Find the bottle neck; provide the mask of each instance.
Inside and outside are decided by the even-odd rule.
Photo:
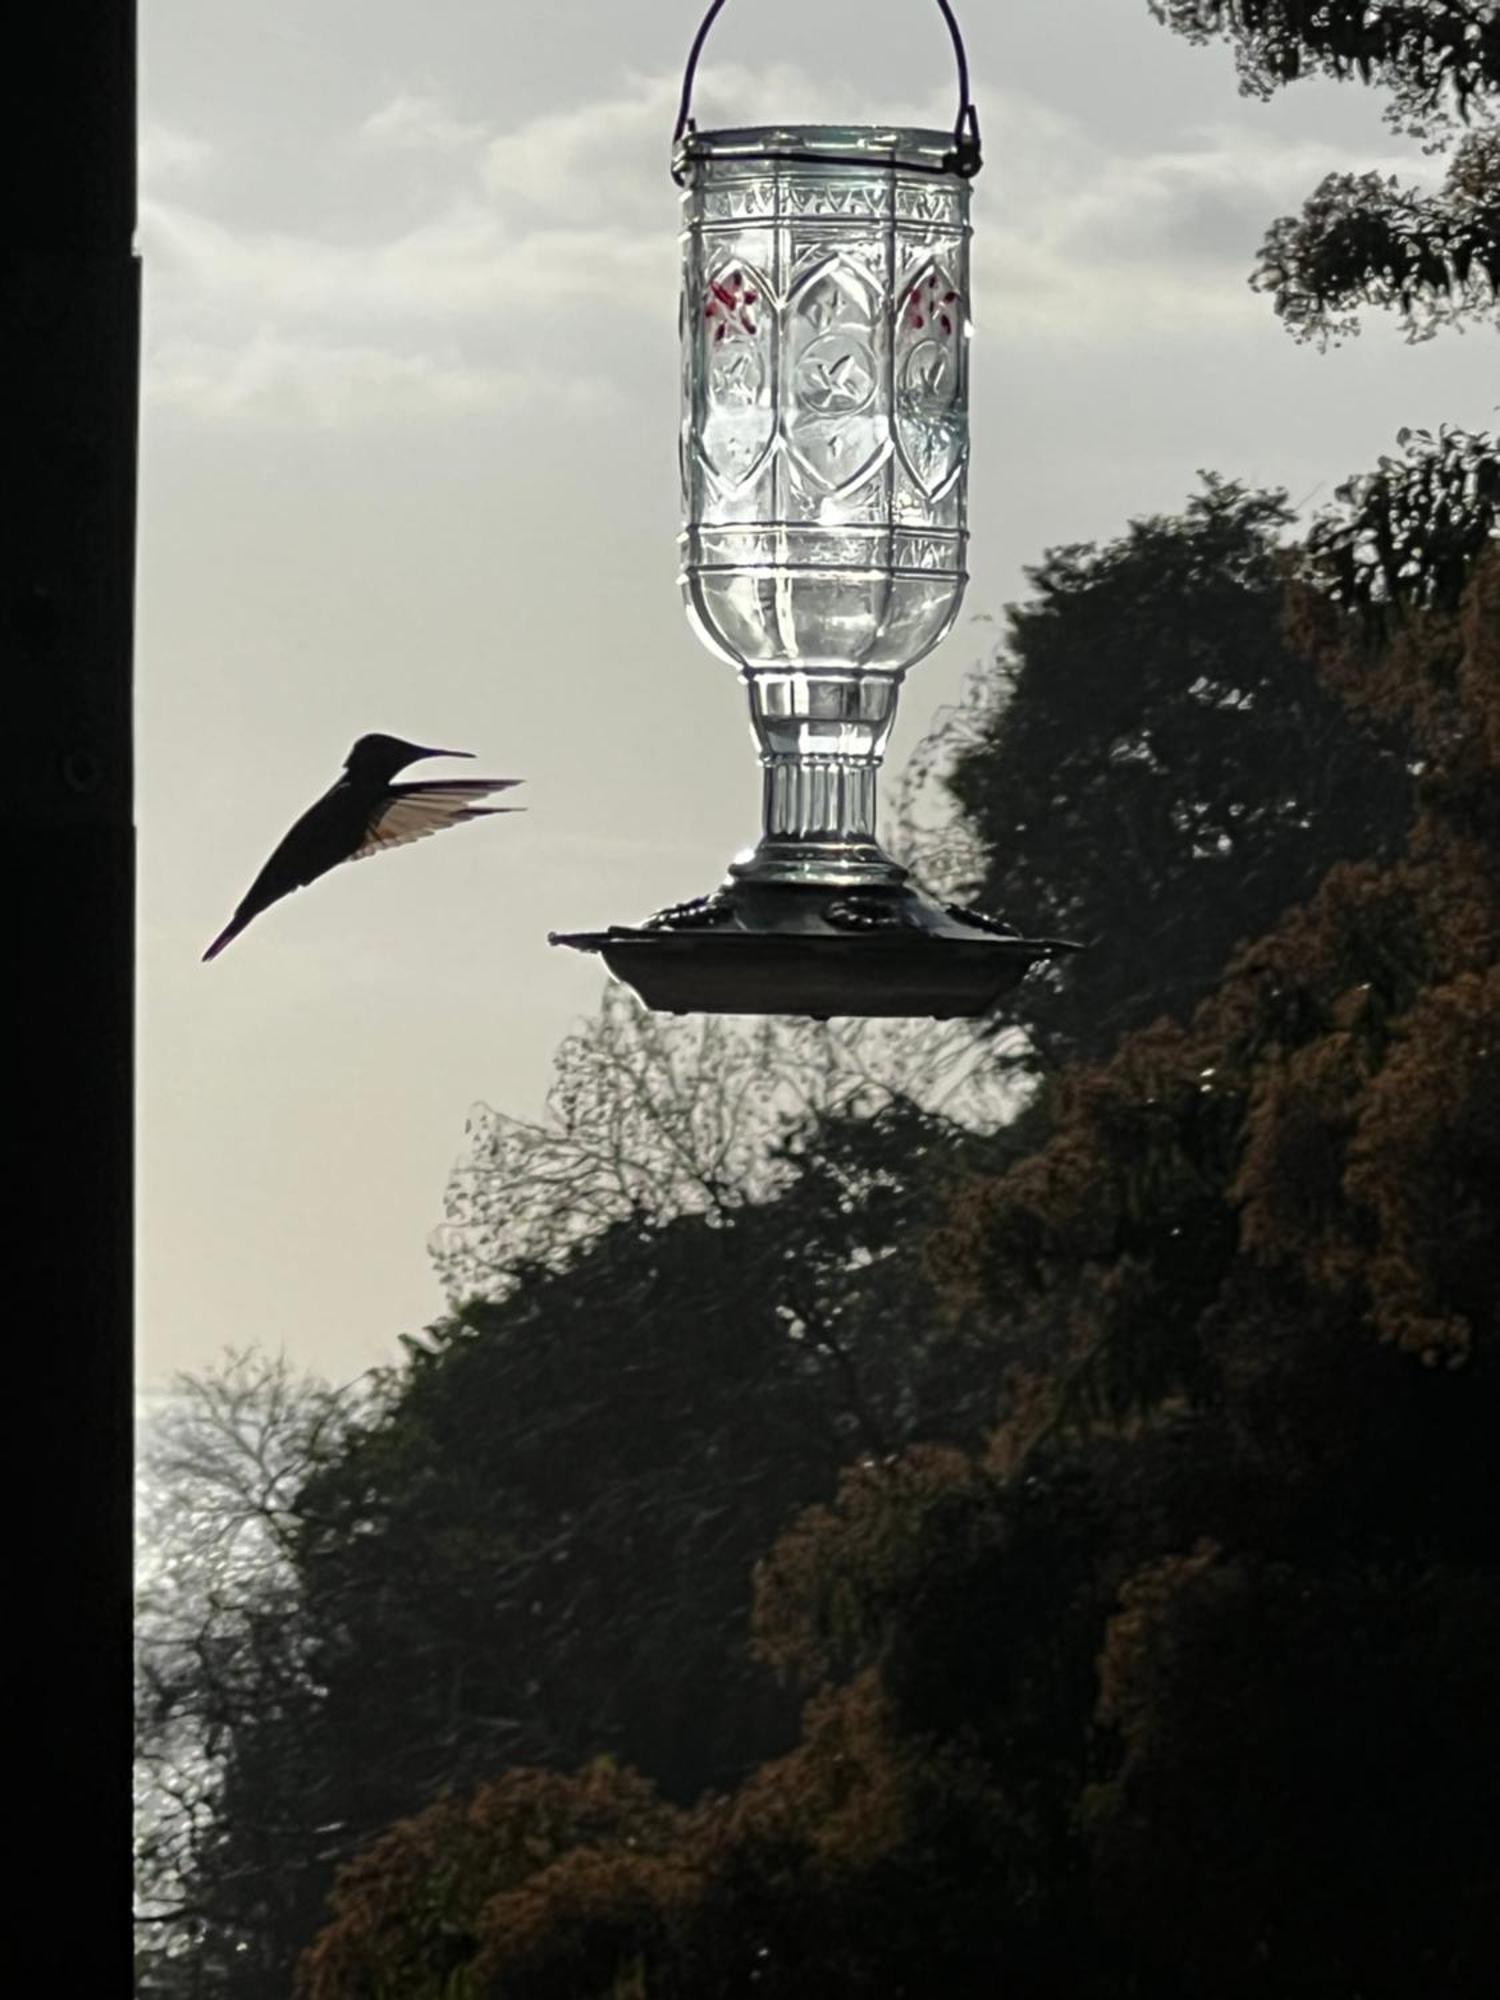
[[[732,865],[731,873],[739,880],[833,887],[896,887],[907,873],[880,848],[876,833],[878,760],[833,756],[763,755],[763,834],[755,850]]]
[[[764,760],[763,825],[767,839],[873,845],[876,831],[878,766],[874,761],[828,756],[772,756]]]

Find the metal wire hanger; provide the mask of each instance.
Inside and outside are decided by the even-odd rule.
[[[953,132],[953,146],[938,165],[903,164],[903,171],[951,173],[967,180],[977,174],[982,163],[977,111],[971,97],[967,56],[951,0],[935,0],[951,36],[957,66],[959,105]],[[681,186],[685,177],[675,159],[680,148],[691,158],[696,129],[691,113],[691,100],[698,63],[708,34],[727,0],[712,0],[697,30],[688,55],[673,138],[673,179]],[[850,165],[877,169],[887,163],[868,156],[842,156],[772,148],[763,157],[830,165]]]

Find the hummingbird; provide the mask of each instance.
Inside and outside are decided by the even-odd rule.
[[[416,761],[442,757],[472,757],[472,753],[423,747],[386,734],[369,734],[354,742],[336,783],[293,824],[259,872],[228,923],[204,954],[204,963],[212,959],[264,909],[344,862],[363,858],[467,820],[513,810],[474,803],[523,782],[515,779],[443,779],[394,783],[394,775]]]

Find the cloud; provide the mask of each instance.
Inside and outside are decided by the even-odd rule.
[[[667,324],[675,313],[675,244],[669,230],[655,236],[599,226],[597,214],[585,225],[512,231],[492,209],[461,196],[417,226],[367,246],[284,232],[235,230],[181,204],[142,202],[141,231],[156,316],[165,336],[267,322],[388,342],[399,352],[442,333],[451,341],[525,362],[559,351],[559,333],[571,329],[577,345],[604,360],[593,331],[624,315],[656,314]]]
[[[188,135],[155,120],[143,122],[138,147],[138,170],[142,184],[147,187],[193,179],[215,157],[215,149],[208,142]]]
[[[671,142],[681,84],[677,77],[631,76],[624,94],[542,117],[489,139],[483,149],[482,169],[484,186],[504,210],[523,210],[561,220],[598,215],[602,196],[612,216],[670,234],[678,197],[669,177]],[[701,71],[692,109],[699,128],[829,120],[851,116],[845,92],[827,89],[784,63],[756,71],[726,64]],[[875,122],[883,115],[871,106],[857,109]]]
[[[486,138],[486,127],[451,118],[437,97],[402,92],[363,122],[357,136],[364,144],[383,150],[449,153],[470,152]]]
[[[417,414],[470,411],[516,402],[527,388],[519,374],[473,369],[452,355],[400,354],[378,347],[310,345],[262,328],[237,345],[218,345],[185,339],[163,343],[153,356],[148,390],[157,403],[213,419],[275,418],[329,427],[346,423],[353,413],[401,418]]]
[[[140,228],[152,299],[147,391],[209,419],[298,410],[315,423],[387,421],[418,409],[507,408],[550,380],[558,397],[598,394],[632,339],[670,340],[676,292],[676,197],[667,177],[667,151],[678,93],[675,78],[634,76],[618,94],[497,132],[453,118],[437,96],[403,91],[360,123],[353,141],[390,159],[423,155],[393,191],[384,173],[361,192],[360,241],[350,240],[348,219],[289,231],[230,226],[199,201],[147,191]],[[1110,347],[1146,332],[1167,340],[1259,326],[1267,309],[1243,283],[1266,226],[1344,158],[1316,141],[1290,146],[1245,124],[1180,130],[1161,149],[1131,153],[1103,146],[1080,121],[1027,98],[985,91],[988,163],[976,190],[975,289],[980,332],[1000,348],[1049,343]],[[701,127],[829,117],[834,106],[821,86],[786,66],[757,71],[725,66],[704,71],[695,106]],[[209,157],[201,143],[158,127],[146,137],[157,181],[184,183]],[[948,114],[945,99],[893,107],[898,120],[941,127]],[[1384,172],[1411,167],[1405,154],[1378,163]]]
[[[1245,283],[1269,222],[1298,205],[1323,175],[1348,163],[1340,149],[1314,142],[1292,145],[1241,124],[1188,130],[1170,147],[1131,154],[1105,149],[1077,122],[1033,103],[1003,99],[985,173],[976,193],[974,250],[979,316],[986,335],[1007,342],[1045,341],[1099,347],[1146,332],[1168,339],[1263,325],[1268,309]],[[1378,163],[1382,172],[1410,166],[1410,155]]]
[[[559,378],[545,372],[473,365],[454,351],[397,352],[376,346],[317,343],[288,337],[264,327],[238,343],[218,345],[186,339],[164,342],[153,355],[147,391],[155,404],[211,421],[341,428],[358,421],[392,422],[493,413],[549,401],[570,416],[591,415],[610,400],[610,385],[599,378]]]

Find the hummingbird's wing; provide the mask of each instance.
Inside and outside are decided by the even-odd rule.
[[[371,807],[346,776],[300,818],[277,846],[227,925],[203,956],[211,960],[266,907],[345,861],[362,858],[466,820],[513,809],[485,806],[475,802],[523,782],[518,780],[433,780],[386,786]]]
[[[482,805],[475,802],[521,783],[517,780],[489,780],[450,779],[411,782],[390,787],[367,821],[364,837],[348,858],[363,858],[474,818],[517,809]]]

